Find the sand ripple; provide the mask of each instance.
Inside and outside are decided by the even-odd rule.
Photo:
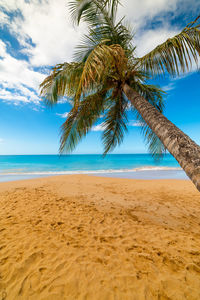
[[[189,181],[146,181],[104,178],[75,175],[77,176],[63,176],[0,184],[0,300],[58,300],[62,299],[71,300],[80,299],[111,300],[179,300],[183,299],[194,300],[200,300],[200,195]]]

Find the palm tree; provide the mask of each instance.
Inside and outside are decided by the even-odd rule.
[[[124,19],[117,20],[116,16],[119,0],[75,0],[69,3],[71,13],[74,23],[79,25],[80,19],[88,24],[88,34],[84,35],[83,40],[76,50],[73,62],[59,64],[54,67],[51,73],[41,84],[41,94],[46,104],[51,106],[57,103],[59,97],[67,96],[71,99],[72,107],[65,122],[62,126],[60,152],[72,151],[80,140],[85,136],[98,119],[104,115],[102,140],[104,144],[104,155],[122,142],[124,134],[127,130],[127,112],[131,107],[142,126],[142,131],[149,146],[150,152],[155,156],[163,154],[166,149],[173,155],[200,192],[200,147],[162,114],[164,106],[163,98],[164,92],[156,86],[146,83],[150,77],[167,73],[172,76],[176,76],[189,70],[193,61],[197,63],[200,52],[200,27],[198,23],[199,17],[184,28],[180,33],[166,41],[141,58],[136,57],[135,50],[132,43],[133,35],[129,27],[124,25]]]

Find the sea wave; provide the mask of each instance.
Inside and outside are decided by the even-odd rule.
[[[150,171],[172,171],[181,170],[181,168],[179,167],[170,167],[146,166],[142,166],[144,167],[139,167],[131,169],[116,169],[96,170],[83,170],[63,171],[41,171],[23,172],[19,172],[19,170],[10,172],[7,170],[2,171],[0,172],[0,176],[13,175],[61,175],[90,174],[95,174],[114,173],[129,173],[133,172]]]

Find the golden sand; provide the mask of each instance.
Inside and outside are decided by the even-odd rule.
[[[0,300],[77,300],[81,299],[108,300],[180,300],[184,299],[193,300],[200,300],[200,195],[191,182],[182,180],[157,180],[151,181],[105,178],[82,175],[64,176],[5,183],[0,183]]]

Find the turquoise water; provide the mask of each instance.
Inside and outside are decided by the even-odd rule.
[[[69,174],[93,174],[112,177],[148,179],[163,178],[185,178],[184,175],[175,159],[169,154],[165,155],[163,159],[158,162],[153,159],[151,155],[147,154],[111,154],[104,157],[101,155],[65,155],[61,156],[57,155],[0,155],[0,181],[6,181],[39,177],[54,175]]]
[[[175,179],[187,179],[187,177],[173,157],[169,154],[165,155],[163,159],[159,161],[155,161],[150,154],[112,154],[105,157],[101,155],[65,155],[61,156],[57,155],[4,155],[0,156],[0,182],[7,181],[27,179],[38,177],[42,177],[65,174],[84,174],[111,177],[115,177],[137,179],[166,179],[170,178]]]
[[[52,174],[56,175],[57,174],[90,173],[94,172],[101,173],[107,172],[111,173],[120,172],[127,172],[143,170],[163,170],[179,168],[179,166],[175,159],[171,155],[167,154],[160,162],[156,162],[149,154],[124,154],[116,155],[112,154],[105,157],[105,158],[101,155],[63,155],[65,156],[53,155],[6,155],[0,156],[0,175],[12,175],[16,174],[23,175],[33,174],[38,175]]]

